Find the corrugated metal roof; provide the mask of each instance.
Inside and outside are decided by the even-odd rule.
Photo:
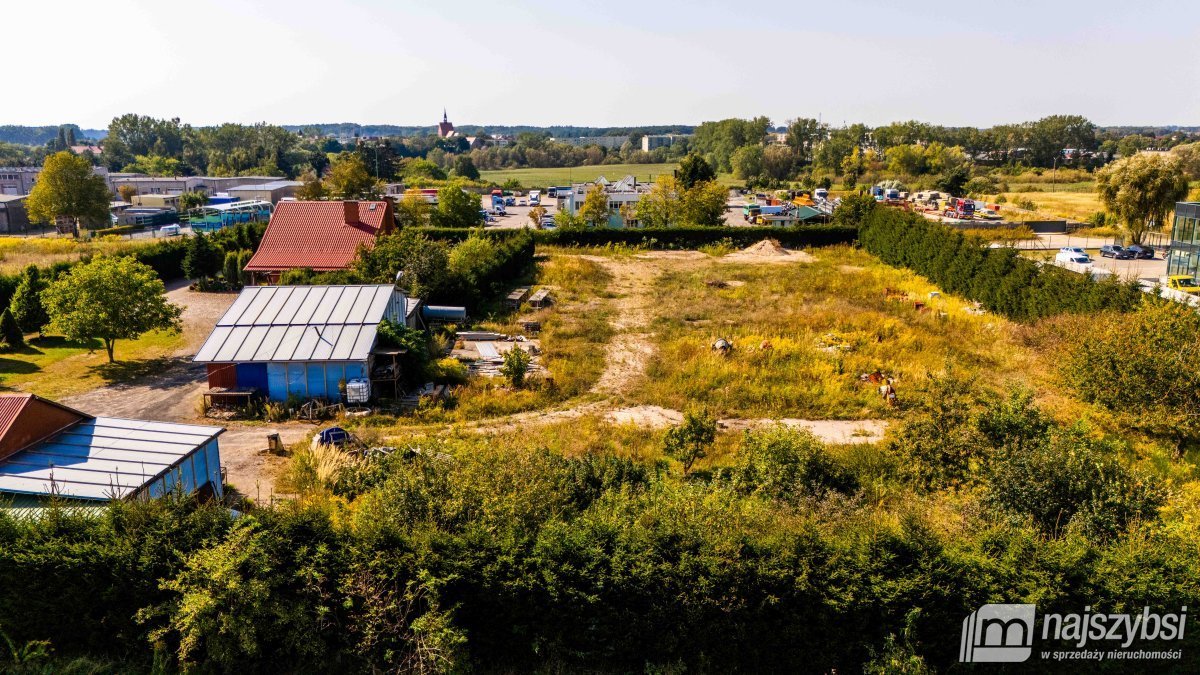
[[[99,417],[81,422],[0,462],[0,492],[42,495],[55,494],[81,499],[105,500],[126,498],[156,476],[224,431],[221,427],[190,425]]]
[[[362,361],[367,359],[375,342],[378,324],[384,319],[397,291],[393,285],[347,285],[343,286],[265,286],[245,288],[220,320],[195,357],[195,362],[228,362],[232,363],[306,361]]]
[[[245,268],[249,271],[274,272],[297,268],[308,268],[318,271],[346,269],[354,259],[360,245],[372,245],[378,235],[389,232],[393,226],[392,208],[388,201],[362,201],[357,203],[357,222],[346,223],[344,202],[338,201],[284,201],[277,205],[259,247]]]

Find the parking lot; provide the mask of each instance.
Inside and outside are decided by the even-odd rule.
[[[1106,270],[1123,279],[1144,281],[1148,283],[1160,283],[1166,275],[1167,264],[1163,256],[1164,250],[1156,246],[1155,259],[1134,259],[1118,260],[1100,256],[1100,246],[1114,244],[1113,238],[1083,237],[1065,234],[1043,234],[1038,236],[1037,245],[1051,260],[1061,247],[1082,247],[1092,259],[1094,268]]]
[[[505,229],[516,229],[534,227],[534,223],[530,220],[529,215],[532,207],[528,205],[528,193],[520,192],[520,196],[513,195],[518,205],[505,207],[506,215],[493,216],[495,220],[486,224],[486,228]],[[553,217],[557,212],[557,199],[547,197],[544,191],[541,197],[541,204],[546,210],[547,215]],[[491,211],[492,195],[482,195],[480,199],[480,209]]]

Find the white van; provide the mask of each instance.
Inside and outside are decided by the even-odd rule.
[[[159,231],[160,236],[168,237],[173,236],[179,236],[181,233],[180,225],[175,224],[163,226]]]

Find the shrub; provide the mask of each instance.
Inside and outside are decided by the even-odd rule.
[[[743,439],[736,464],[729,473],[733,487],[744,494],[757,494],[774,500],[793,502],[806,495],[817,496],[829,491],[851,494],[859,488],[857,478],[845,467],[830,457],[824,445],[808,431],[778,426],[765,430],[747,432]]]
[[[683,423],[668,430],[664,439],[663,448],[664,454],[681,462],[685,475],[689,472],[695,462],[707,456],[707,452],[715,441],[717,424],[715,418],[705,409],[693,408],[685,412]]]
[[[985,501],[1001,512],[1021,522],[1028,518],[1043,532],[1058,535],[1069,529],[1100,538],[1114,537],[1136,521],[1153,519],[1166,497],[1165,489],[1155,481],[1125,468],[1117,459],[1121,449],[1118,444],[1092,439],[1079,427],[1054,431],[1047,441],[1021,447],[1005,446],[989,464],[989,488]]]
[[[844,225],[807,225],[798,227],[678,227],[656,228],[594,228],[527,231],[517,230],[486,230],[483,236],[503,238],[529,236],[535,244],[559,246],[601,247],[611,245],[623,245],[655,249],[697,249],[701,246],[717,244],[727,239],[736,247],[745,247],[768,238],[775,238],[788,248],[827,246],[854,242],[856,235],[856,228]],[[458,241],[470,237],[470,231],[452,228],[421,228],[421,232],[432,239]]]
[[[509,350],[504,353],[500,373],[513,388],[523,388],[532,359],[528,352],[514,344]]]
[[[36,332],[41,333],[49,319],[40,294],[48,285],[42,278],[39,269],[34,265],[30,265],[24,271],[9,304],[13,316],[23,331],[27,333]]]
[[[2,345],[5,349],[10,350],[18,349],[25,346],[23,331],[21,329],[9,308],[5,308],[0,315],[0,338],[2,338]]]

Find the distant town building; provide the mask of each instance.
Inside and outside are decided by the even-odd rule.
[[[661,147],[669,147],[673,145],[677,142],[689,136],[684,134],[658,134],[654,135],[646,135],[642,137],[641,148],[643,151],[648,152]]]
[[[449,122],[445,108],[443,114],[443,120],[437,126],[437,131],[439,138],[450,138],[456,135],[455,129],[453,124]]]

